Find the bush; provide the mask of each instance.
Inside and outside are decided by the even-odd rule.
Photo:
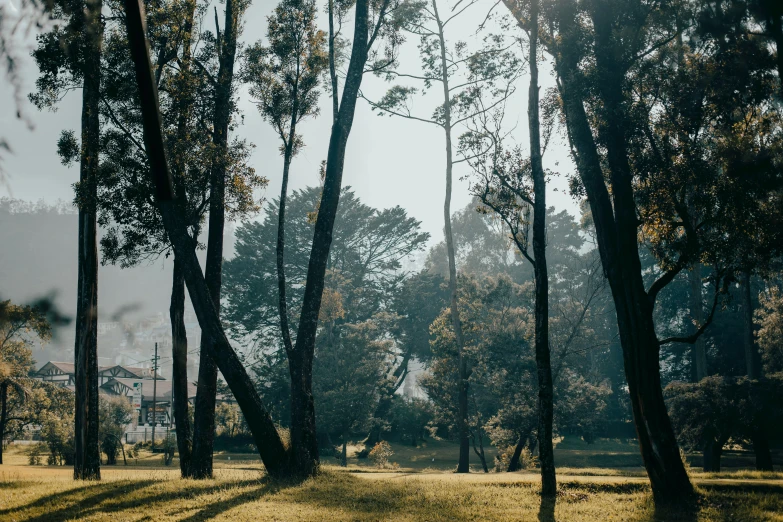
[[[29,465],[40,465],[42,456],[47,450],[46,445],[42,443],[38,443],[31,446],[29,450],[28,457],[28,461]]]
[[[389,443],[385,441],[379,441],[369,453],[369,458],[376,467],[381,469],[385,469],[390,467],[388,460],[394,453]]]
[[[173,435],[169,434],[163,441],[162,445],[163,451],[163,459],[164,465],[169,466],[171,465],[173,460],[176,449],[176,440]]]

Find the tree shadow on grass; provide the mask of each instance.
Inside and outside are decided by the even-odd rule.
[[[137,481],[97,482],[55,493],[38,498],[27,504],[13,508],[0,510],[0,520],[15,520],[26,512],[46,509],[54,505],[68,504],[66,507],[52,511],[47,511],[43,514],[26,520],[45,521],[57,521],[69,518],[74,518],[81,512],[92,508],[111,498],[115,497],[119,494],[126,493],[131,487],[135,489],[146,487],[157,482],[151,479],[144,481]],[[89,492],[93,494],[80,499],[82,495]]]
[[[266,478],[261,481],[253,480],[200,483],[194,481],[180,482],[181,487],[147,493],[143,491],[151,486],[168,482],[164,480],[121,481],[103,482],[64,491],[40,498],[22,506],[0,511],[0,520],[19,519],[29,522],[50,522],[84,518],[90,515],[120,513],[142,507],[153,509],[169,505],[172,501],[204,495],[208,495],[231,488],[240,490],[239,494],[222,501],[213,503],[184,520],[191,522],[209,519],[240,504],[256,499],[260,496],[276,490],[281,487]],[[192,511],[189,506],[179,511]],[[34,516],[25,516],[28,512]]]

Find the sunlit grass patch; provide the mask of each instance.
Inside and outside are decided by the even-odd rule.
[[[561,480],[556,502],[540,502],[536,474],[477,474],[473,475],[401,473],[357,474],[329,466],[319,476],[300,483],[274,482],[256,470],[220,469],[216,479],[204,481],[182,480],[170,471],[138,468],[105,473],[102,482],[75,482],[61,476],[40,476],[35,467],[17,467],[0,477],[0,520],[32,521],[95,520],[128,521],[155,520],[236,520],[391,521],[536,520],[565,522],[648,521],[658,520],[717,521],[735,520],[742,521],[783,520],[783,483],[755,482],[701,485],[698,512],[689,515],[659,514],[657,519],[646,481],[622,476],[580,477]]]

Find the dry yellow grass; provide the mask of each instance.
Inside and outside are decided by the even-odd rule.
[[[505,521],[531,520],[567,522],[648,521],[658,520],[715,521],[783,521],[783,481],[766,478],[757,480],[715,479],[697,479],[701,493],[698,511],[687,515],[655,514],[646,480],[642,477],[560,475],[560,493],[555,503],[541,503],[538,494],[538,478],[535,473],[458,475],[440,472],[359,473],[327,466],[319,477],[297,484],[274,482],[264,476],[258,465],[233,462],[217,470],[216,479],[204,481],[181,480],[176,469],[149,466],[102,468],[103,481],[90,483],[73,482],[70,468],[23,465],[17,458],[16,463],[0,467],[0,521],[32,522],[61,521],[115,521],[174,520],[191,522],[204,520],[269,521]]]
[[[216,460],[216,479],[204,481],[181,480],[177,467],[162,467],[160,455],[147,454],[129,461],[130,466],[102,466],[102,482],[74,483],[70,467],[28,466],[25,449],[17,446],[5,455],[6,464],[0,467],[0,521],[30,522],[65,521],[198,521],[202,520],[321,521],[506,521],[530,520],[566,522],[649,521],[726,522],[783,521],[783,478],[781,473],[765,474],[744,470],[712,474],[691,472],[700,494],[697,510],[688,514],[655,513],[644,471],[635,467],[606,468],[564,467],[558,469],[560,492],[555,503],[541,503],[538,493],[539,478],[535,470],[513,473],[457,475],[424,465],[433,458],[444,464],[452,449],[436,441],[426,447],[406,449],[397,445],[394,460],[400,464],[400,470],[382,471],[368,467],[366,461],[353,460],[347,470],[326,464],[322,475],[299,484],[274,482],[264,476],[262,465],[254,455],[220,454]]]

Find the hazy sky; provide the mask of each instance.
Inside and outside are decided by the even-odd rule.
[[[352,186],[365,203],[380,208],[400,205],[421,222],[424,229],[438,239],[442,237],[445,182],[444,163],[445,136],[439,127],[393,117],[380,117],[372,113],[366,101],[360,100],[348,145],[343,184]],[[61,165],[56,154],[56,142],[62,129],[79,129],[81,92],[73,92],[64,99],[56,113],[40,113],[26,100],[22,109],[35,127],[31,131],[24,121],[17,119],[10,86],[4,80],[0,85],[0,108],[1,136],[7,139],[14,151],[4,159],[4,166],[9,176],[8,186],[0,188],[0,195],[9,195],[26,200],[72,200],[71,184],[78,179],[78,166],[68,168]],[[279,139],[261,118],[246,95],[239,99],[245,122],[238,130],[238,135],[254,143],[256,147],[250,164],[269,179],[269,187],[259,197],[275,198],[279,192],[282,163],[278,150]],[[319,163],[326,157],[330,127],[331,113],[328,96],[324,93],[321,97],[322,115],[301,125],[306,146],[292,164],[290,187],[294,189],[317,183]],[[523,76],[508,107],[506,121],[516,125],[513,139],[527,147],[526,112],[528,78]],[[266,19],[275,2],[256,2],[248,10],[243,39],[246,43],[265,37]],[[466,39],[469,44],[475,40],[473,24],[483,18],[490,3],[478,3],[467,13],[461,26],[454,26],[451,41]],[[551,146],[545,157],[548,168],[567,173],[573,167],[561,138]],[[468,181],[461,179],[470,173],[465,165],[456,168],[452,209],[457,210],[469,203]],[[564,176],[553,180],[549,193],[549,205],[575,210],[575,204],[562,190],[566,185]],[[419,63],[415,36],[404,46],[401,69],[417,72]],[[389,86],[382,80],[366,74],[362,88],[369,97],[378,99]],[[22,73],[28,92],[33,88],[37,70],[29,57],[22,65]],[[416,104],[424,116],[429,116],[435,100],[431,95]],[[543,89],[552,83],[551,74],[542,74]],[[205,21],[204,29],[215,29],[210,15]]]

